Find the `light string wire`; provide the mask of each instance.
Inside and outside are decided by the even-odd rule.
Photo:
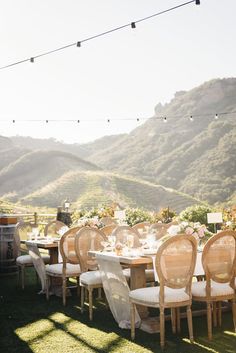
[[[233,111],[213,113],[207,113],[187,115],[187,114],[172,116],[168,116],[164,115],[160,116],[145,117],[129,118],[121,118],[87,119],[18,119],[20,120],[16,119],[0,120],[3,122],[11,123],[10,122],[14,123],[31,122],[33,123],[38,122],[47,122],[45,123],[53,122],[51,123],[58,122],[65,122],[69,123],[70,122],[74,123],[89,122],[105,122],[110,123],[116,121],[134,121],[138,122],[144,120],[142,121],[153,120],[157,120],[161,121],[166,122],[169,120],[180,118],[188,119],[192,122],[196,118],[211,117],[215,120],[217,120],[221,118],[221,116],[233,115],[236,114],[236,110],[233,110]]]
[[[0,67],[0,70],[6,69],[29,61],[29,62],[34,63],[35,59],[48,55],[52,54],[59,51],[64,50],[70,47],[74,46],[81,47],[81,44],[98,38],[123,29],[131,26],[131,28],[136,28],[136,24],[150,19],[166,13],[177,9],[195,2],[196,5],[200,5],[200,1],[195,0],[191,0],[191,1],[186,2],[156,13],[140,19],[127,24],[122,25],[118,27],[102,32],[92,36],[73,43],[54,49],[28,58]]]

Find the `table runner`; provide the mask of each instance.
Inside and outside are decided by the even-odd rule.
[[[128,285],[120,264],[119,258],[114,256],[102,253],[98,253],[96,257],[101,275],[103,286],[104,291],[111,311],[120,328],[130,328],[130,310],[129,291],[129,287]],[[136,310],[135,323],[138,328],[141,322],[139,315]]]

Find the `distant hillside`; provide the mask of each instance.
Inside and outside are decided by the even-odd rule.
[[[189,196],[164,187],[132,178],[124,177],[114,174],[102,172],[81,172],[77,171],[66,173],[56,180],[46,185],[40,189],[30,194],[24,196],[21,200],[22,203],[32,205],[54,207],[61,204],[61,201],[68,197],[72,202],[74,207],[85,207],[89,208],[104,204],[109,204],[113,201],[118,202],[122,205],[133,207],[142,207],[149,210],[158,210],[163,207],[169,207],[179,212],[188,206],[199,203],[199,201]]]
[[[236,112],[236,77],[226,79],[217,79],[207,82],[202,85],[187,92],[177,92],[175,96],[170,103],[164,105],[158,104],[155,109],[155,116],[168,116],[167,124],[155,119],[150,119],[145,123],[134,130],[127,136],[123,136],[108,147],[99,143],[94,142],[88,159],[105,169],[134,176],[183,191],[212,203],[224,201],[231,197],[235,190],[235,181],[236,161],[235,156],[236,134],[236,114],[219,114],[226,112]],[[218,113],[219,119],[214,121],[214,113]],[[191,115],[196,118],[192,121],[188,120]]]
[[[99,168],[93,164],[85,161],[72,154],[58,151],[35,151],[24,154],[2,169],[0,171],[0,196],[2,196],[13,202],[17,201],[25,195],[35,191],[58,178],[66,172],[73,170],[81,171],[88,170],[99,170]]]

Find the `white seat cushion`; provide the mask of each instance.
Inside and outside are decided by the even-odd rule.
[[[228,283],[217,283],[213,281],[212,280],[211,287],[211,295],[215,297],[215,296],[230,295],[234,293],[233,289],[232,289]],[[200,281],[198,282],[194,282],[192,285],[192,295],[196,297],[206,297],[206,281]]]
[[[100,271],[89,271],[81,274],[80,278],[80,282],[81,284],[90,285],[101,285],[102,287],[102,282],[101,278]]]
[[[148,288],[143,288],[137,289],[130,291],[129,296],[133,301],[137,301],[141,303],[153,306],[158,306],[159,302],[159,295],[160,287],[146,287]],[[164,295],[164,299],[165,303],[180,302],[188,301],[190,298],[185,291],[184,288],[178,289],[174,289],[166,287],[165,286]]]
[[[20,265],[32,265],[33,267],[33,262],[31,256],[29,255],[22,255],[16,258],[16,263]],[[42,255],[42,258],[45,264],[48,264],[50,261],[50,256],[48,255]]]
[[[22,256],[18,256],[16,259],[16,264],[23,265],[32,265],[33,267],[33,263],[30,255],[20,255]]]
[[[48,265],[46,267],[46,274],[57,275],[62,275],[62,271],[63,265],[61,262],[60,264],[56,264]],[[66,275],[75,276],[79,276],[81,272],[80,267],[80,265],[76,264],[72,264],[68,263],[67,265],[66,263]]]
[[[155,282],[154,271],[153,269],[146,269],[145,272],[146,281],[149,282]],[[124,276],[129,279],[130,279],[130,268],[126,268],[128,269],[124,269],[123,272]]]

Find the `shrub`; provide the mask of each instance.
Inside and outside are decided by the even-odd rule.
[[[153,218],[150,212],[146,211],[142,209],[136,208],[137,209],[130,208],[132,209],[126,209],[126,218],[125,220],[129,226],[132,226],[138,223],[147,221],[148,222],[152,222]]]
[[[188,207],[179,214],[179,218],[181,221],[194,222],[199,222],[202,224],[207,224],[207,213],[210,213],[214,211],[210,206],[200,205],[195,205]],[[214,230],[214,226],[215,225],[211,224],[209,226],[208,224],[208,229],[213,232]]]

